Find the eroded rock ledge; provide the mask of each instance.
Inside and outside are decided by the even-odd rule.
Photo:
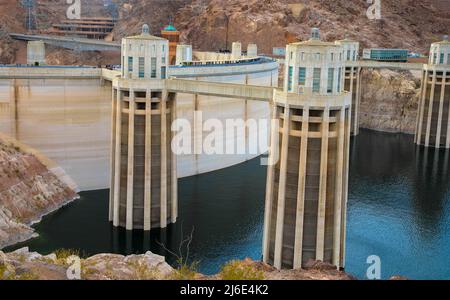
[[[76,187],[70,180],[62,169],[36,154],[29,148],[0,134],[0,249],[7,246],[23,241],[35,236],[36,234],[30,226],[35,223],[40,221],[43,216],[56,210],[77,198]]]
[[[415,130],[416,121],[420,91],[420,72],[400,71],[396,71],[384,69],[380,70],[372,70],[368,69],[363,71],[362,78],[363,83],[362,88],[360,111],[360,127],[380,131],[413,134]]]

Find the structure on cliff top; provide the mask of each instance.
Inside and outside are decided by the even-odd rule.
[[[46,62],[45,57],[45,43],[41,41],[29,41],[27,44],[27,64],[36,66],[45,65]]]
[[[450,149],[450,43],[446,35],[443,41],[431,44],[429,60],[428,64],[424,66],[422,77],[421,97],[420,99],[415,138],[415,143],[419,145],[423,145],[427,147],[444,148]]]
[[[270,153],[273,160],[276,152],[280,154],[278,161],[269,165],[267,178],[263,250],[263,260],[277,268],[300,268],[310,259],[329,262],[339,267],[344,267],[345,234],[350,131],[351,93],[343,91],[345,64],[343,47],[337,44],[320,41],[318,29],[313,29],[311,40],[288,45],[286,51],[286,71],[283,91],[275,90],[274,97],[273,119],[279,120],[279,126],[272,127]]]
[[[174,27],[172,23],[169,24],[169,25],[164,28],[161,32],[161,36],[169,41],[169,64],[173,66],[176,62],[177,46],[179,42],[180,38],[180,32]]]

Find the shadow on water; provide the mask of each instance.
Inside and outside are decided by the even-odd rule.
[[[378,255],[381,259],[381,271],[383,279],[397,274],[416,279],[450,279],[450,199],[449,152],[415,147],[412,135],[392,134],[363,130],[360,135],[352,140],[350,171],[347,234],[346,270],[360,278],[365,278],[367,267],[366,258],[371,255]],[[200,261],[199,271],[209,274],[219,271],[222,264],[232,259],[261,258],[266,170],[258,158],[240,165],[210,173],[179,180],[179,220],[164,230],[152,230],[150,234],[142,231],[127,232],[123,229],[114,229],[108,221],[108,190],[104,190],[81,193],[81,199],[45,218],[35,227],[40,237],[7,249],[12,250],[27,245],[32,250],[47,254],[59,248],[80,249],[86,256],[98,253],[111,252],[123,254],[144,253],[148,250],[163,255],[173,264],[175,259],[161,247],[160,242],[173,251],[177,251],[180,241],[194,229],[193,240],[190,249],[190,261]]]

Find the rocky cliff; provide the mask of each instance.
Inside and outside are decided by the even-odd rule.
[[[370,129],[389,132],[399,132],[413,134],[415,130],[416,121],[420,92],[420,72],[413,73],[406,71],[401,72],[388,70],[364,70],[362,76],[362,91],[360,109],[360,127]]]
[[[75,191],[76,187],[59,167],[53,166],[43,159],[38,158],[31,150],[3,136],[0,136],[0,249],[4,247],[30,238],[35,235],[34,231],[29,225],[40,221],[43,216],[57,209],[75,199],[77,195]]]
[[[178,10],[175,16],[175,24],[182,33],[183,39],[200,49],[216,50],[224,47],[228,28],[228,41],[242,41],[244,48],[249,43],[256,42],[263,53],[272,53],[272,47],[284,47],[286,43],[286,36],[302,39],[309,37],[311,27],[319,27],[325,40],[332,40],[343,38],[346,33],[352,38],[361,42],[363,47],[394,47],[407,48],[414,51],[427,52],[431,42],[440,39],[443,34],[447,34],[450,27],[450,4],[437,0],[382,0],[381,20],[369,20],[366,15],[369,5],[366,0],[211,0],[194,0]],[[152,1],[146,1],[147,7],[152,8]]]
[[[223,267],[221,272],[212,276],[208,276],[198,273],[193,268],[183,267],[175,269],[166,263],[164,257],[148,252],[141,255],[132,255],[126,256],[114,254],[100,254],[79,260],[79,269],[73,267],[75,262],[69,258],[77,252],[64,250],[44,256],[35,252],[30,252],[28,248],[23,248],[11,253],[4,253],[0,251],[0,279],[20,279],[59,280],[66,280],[68,268],[75,274],[79,274],[79,278],[86,280],[150,280],[161,279],[202,280],[215,279],[238,280],[242,279],[255,280],[351,280],[356,278],[338,270],[331,265],[319,262],[311,262],[305,270],[284,270],[280,271],[266,264],[248,259],[230,262]]]
[[[115,36],[116,40],[127,34],[138,32],[141,24],[145,22],[151,25],[152,32],[159,32],[162,26],[168,22],[169,18],[173,18],[176,26],[182,33],[182,40],[200,50],[216,50],[225,48],[228,34],[228,49],[233,41],[242,41],[244,48],[249,43],[257,43],[262,53],[272,53],[272,47],[285,47],[287,37],[302,39],[309,37],[311,27],[320,27],[324,40],[342,39],[347,32],[351,38],[361,41],[363,47],[399,47],[421,52],[428,52],[430,42],[440,39],[443,34],[447,34],[450,27],[450,4],[437,0],[382,0],[381,20],[369,20],[366,15],[369,5],[366,0],[199,0],[173,1],[151,0],[122,1],[120,8],[121,15]]]

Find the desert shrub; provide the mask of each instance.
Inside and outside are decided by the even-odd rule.
[[[264,273],[261,271],[256,269],[250,265],[241,262],[237,260],[233,260],[224,265],[221,270],[220,275],[223,280],[264,280]]]
[[[67,263],[67,258],[69,258],[71,256],[76,256],[80,257],[80,253],[79,250],[75,249],[67,249],[61,248],[63,249],[59,249],[54,252],[57,258],[57,263],[64,265],[68,264]]]
[[[170,277],[170,279],[177,280],[193,280],[198,272],[198,261],[195,261],[191,263],[184,261],[179,260],[178,262],[178,266],[173,272]]]

